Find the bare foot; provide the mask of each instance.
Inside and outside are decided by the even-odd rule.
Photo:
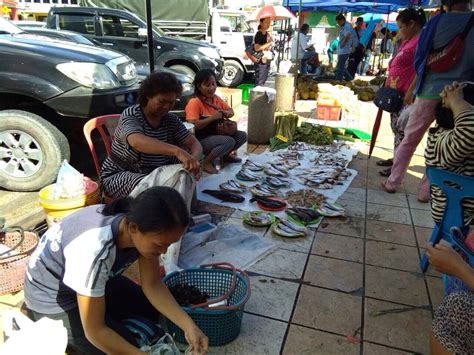
[[[207,163],[203,165],[203,170],[208,173],[211,174],[217,174],[218,172],[218,170],[211,164],[213,163]]]

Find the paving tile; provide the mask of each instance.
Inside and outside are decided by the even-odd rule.
[[[360,201],[348,200],[340,198],[337,201],[337,203],[344,207],[346,212],[346,216],[362,218],[366,217],[365,216],[365,203],[361,203]]]
[[[413,231],[413,227],[410,225],[387,222],[383,221],[371,220],[366,220],[366,235],[367,239],[382,241],[413,246],[416,246],[415,235]]]
[[[425,210],[431,211],[431,207],[430,203],[422,203],[418,202],[418,195],[416,194],[407,194],[409,204],[410,208]]]
[[[287,250],[309,253],[314,239],[315,230],[309,228],[308,233],[305,237],[295,238],[286,238],[278,236],[273,233],[269,227],[264,237],[271,239],[272,243],[276,243],[279,247]]]
[[[370,240],[366,242],[366,263],[375,266],[380,266],[413,272],[420,272],[418,251],[416,247],[413,247]]]
[[[242,219],[236,218],[231,218],[233,217],[226,219],[226,221],[222,223],[223,225],[234,226],[245,229],[247,231],[258,236],[263,237],[267,231],[268,227],[256,227],[245,224]]]
[[[366,188],[367,184],[367,178],[363,176],[358,175],[352,182],[350,186],[350,187],[359,188]]]
[[[395,309],[400,309],[405,307],[395,304],[366,298],[364,332],[364,340],[370,341],[411,351],[425,354],[429,354],[429,340],[431,329],[431,311],[417,308],[410,309],[402,312],[377,315],[379,311],[387,311]]]
[[[283,355],[293,355],[297,354],[316,355],[320,354],[323,355],[337,355],[341,354],[356,355],[360,354],[360,345],[348,343],[345,337],[335,335],[291,324],[283,350]]]
[[[415,232],[419,247],[422,248],[426,248],[428,245],[429,240],[431,237],[432,232],[433,228],[429,228],[419,227],[415,226]]]
[[[367,204],[367,219],[377,220],[405,224],[411,224],[411,219],[409,209],[400,207],[382,205],[378,204]]]
[[[437,309],[439,305],[442,301],[445,295],[444,292],[444,286],[441,278],[427,276],[426,279],[428,286],[429,293],[431,298],[432,306],[433,304],[433,309]]]
[[[388,194],[384,191],[368,189],[367,192],[367,201],[368,205],[372,203],[386,205],[401,207],[408,207],[408,204],[405,193],[400,193]]]
[[[303,272],[306,261],[306,254],[297,252],[287,251],[289,250],[278,249],[253,265],[249,270],[249,271],[258,273],[264,275],[281,278],[296,279],[301,279],[303,275]]]
[[[306,326],[336,333],[343,335],[352,334],[361,326],[361,311],[362,301],[361,297],[349,295],[339,292],[303,285],[300,292],[296,308],[292,319],[292,323]]]
[[[363,271],[363,265],[357,263],[349,262],[342,260],[334,259],[311,255],[306,268],[304,279],[305,281],[309,281],[312,285],[324,287],[347,292],[352,292],[360,290],[363,285],[363,281],[362,277]]]
[[[359,238],[349,237],[326,233],[318,232],[314,243],[311,252],[313,254],[332,257],[357,262],[363,262],[363,240]]]
[[[433,228],[435,224],[434,222],[430,211],[415,209],[411,209],[411,212],[413,220],[413,224],[416,226],[428,228]]]
[[[366,200],[366,189],[364,188],[349,187],[343,194],[340,198],[346,200],[352,200],[356,201],[365,202]]]
[[[245,307],[245,311],[260,315],[274,318],[285,321],[289,321],[295,301],[299,284],[261,276],[251,276],[250,278],[252,295]]]
[[[413,352],[408,352],[395,349],[383,346],[370,343],[366,342],[364,342],[363,349],[363,355],[398,355],[409,354],[413,354]]]
[[[213,347],[209,348],[208,354],[213,354],[217,355],[226,354],[256,354],[260,355],[279,354],[284,336],[287,327],[287,323],[266,318],[246,313],[244,313],[240,335],[232,342],[223,347]]]
[[[368,265],[366,269],[365,292],[367,297],[371,297],[414,306],[422,306],[429,305],[429,302],[423,275],[407,272],[392,270]]]
[[[363,218],[351,217],[347,217],[328,218],[324,218],[319,226],[318,231],[323,232],[356,237],[363,238],[365,226],[364,228],[365,221]]]

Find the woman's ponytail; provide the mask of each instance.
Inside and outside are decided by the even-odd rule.
[[[129,197],[124,197],[126,198],[121,198],[117,199],[106,205],[103,209],[101,213],[106,216],[111,216],[115,215],[119,213],[125,213],[129,212],[132,208],[133,200],[133,198]]]

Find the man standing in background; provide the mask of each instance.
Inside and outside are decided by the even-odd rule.
[[[353,77],[348,71],[346,65],[351,54],[353,49],[353,44],[355,40],[356,35],[354,30],[350,24],[346,20],[344,15],[338,14],[336,17],[336,22],[340,28],[339,39],[339,45],[337,50],[338,58],[337,68],[336,75],[336,80],[341,80],[352,81]]]
[[[354,50],[349,57],[348,70],[352,77],[355,77],[356,72],[359,65],[364,57],[365,49],[364,45],[360,41],[363,35],[365,30],[363,27],[364,22],[362,17],[358,17],[356,21],[356,26],[354,29],[355,36],[354,41]]]

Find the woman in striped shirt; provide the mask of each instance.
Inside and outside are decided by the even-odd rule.
[[[154,72],[147,77],[142,83],[139,90],[138,104],[128,108],[123,112],[115,132],[110,155],[103,163],[101,174],[101,181],[105,193],[112,198],[126,197],[149,174],[157,168],[167,165],[182,163],[185,169],[199,179],[200,165],[199,160],[202,153],[202,148],[199,142],[186,128],[177,116],[169,113],[182,91],[181,84],[172,73]]]
[[[474,107],[470,104],[474,103],[473,97],[474,85],[459,84],[455,82],[451,85],[447,85],[441,93],[443,107],[449,110],[439,110],[436,118],[437,122],[437,126],[429,130],[427,145],[425,152],[426,165],[440,168],[464,175],[474,177]],[[436,187],[431,187],[432,209],[432,214],[436,223],[440,223],[443,217],[446,200],[444,195],[440,189]],[[463,202],[465,223],[469,223],[473,220],[474,214],[474,199],[465,199]]]

